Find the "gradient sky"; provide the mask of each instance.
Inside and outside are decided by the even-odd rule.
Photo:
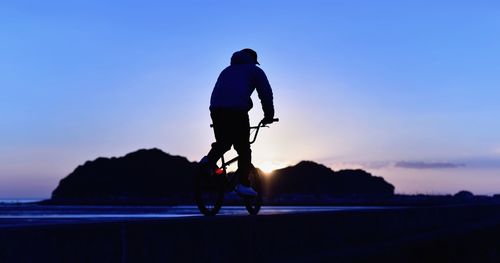
[[[253,147],[255,165],[268,167],[289,165],[301,160],[313,160],[335,168],[364,168],[394,184],[399,193],[453,193],[464,188],[479,194],[500,193],[500,47],[500,4],[495,1],[170,1],[1,1],[0,13],[0,198],[48,197],[59,181],[78,165],[101,156],[120,156],[140,148],[157,148],[196,161],[207,152],[213,139],[208,109],[210,94],[219,72],[228,65],[232,52],[247,47],[255,49],[274,90],[276,114],[282,121],[263,132]],[[258,100],[254,95],[253,120],[258,121],[262,114]]]

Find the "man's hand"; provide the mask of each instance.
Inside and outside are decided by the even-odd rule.
[[[264,125],[273,123],[274,121],[273,117],[264,117],[261,122],[263,123],[261,124],[265,124]]]

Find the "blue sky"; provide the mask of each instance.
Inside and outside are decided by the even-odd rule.
[[[48,197],[60,179],[86,160],[102,156],[120,156],[137,149],[157,147],[167,152],[185,156],[194,161],[207,152],[213,138],[208,111],[209,95],[219,73],[226,66],[233,51],[248,47],[255,49],[274,90],[277,115],[283,121],[263,133],[253,148],[255,164],[269,167],[292,164],[303,159],[318,161],[335,168],[361,167],[394,183],[398,192],[450,193],[463,189],[489,194],[499,192],[500,178],[500,103],[500,50],[500,4],[492,1],[167,1],[7,1],[0,4],[0,147],[0,197]],[[466,164],[453,168],[430,168],[420,169],[395,167],[400,162]],[[257,97],[251,115],[257,122],[262,115]]]

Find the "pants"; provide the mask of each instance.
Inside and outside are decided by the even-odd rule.
[[[215,164],[219,158],[233,146],[239,156],[238,159],[238,169],[237,173],[239,177],[239,182],[244,185],[249,185],[250,183],[248,177],[251,167],[251,152],[249,140],[250,132],[249,116],[247,111],[220,109],[211,110],[211,115],[216,142],[212,144],[212,147],[207,156],[208,160],[211,164]]]

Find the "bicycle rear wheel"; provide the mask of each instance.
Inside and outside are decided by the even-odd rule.
[[[217,175],[211,175],[200,173],[198,173],[196,177],[195,184],[195,200],[197,205],[200,212],[207,216],[211,216],[216,215],[219,211],[222,205],[224,197],[225,174]]]
[[[259,170],[254,167],[253,166],[249,175],[250,185],[257,193],[257,197],[245,197],[244,199],[244,203],[247,210],[251,215],[256,215],[260,211],[262,204],[262,193],[263,189],[262,184],[262,178],[259,172]]]

